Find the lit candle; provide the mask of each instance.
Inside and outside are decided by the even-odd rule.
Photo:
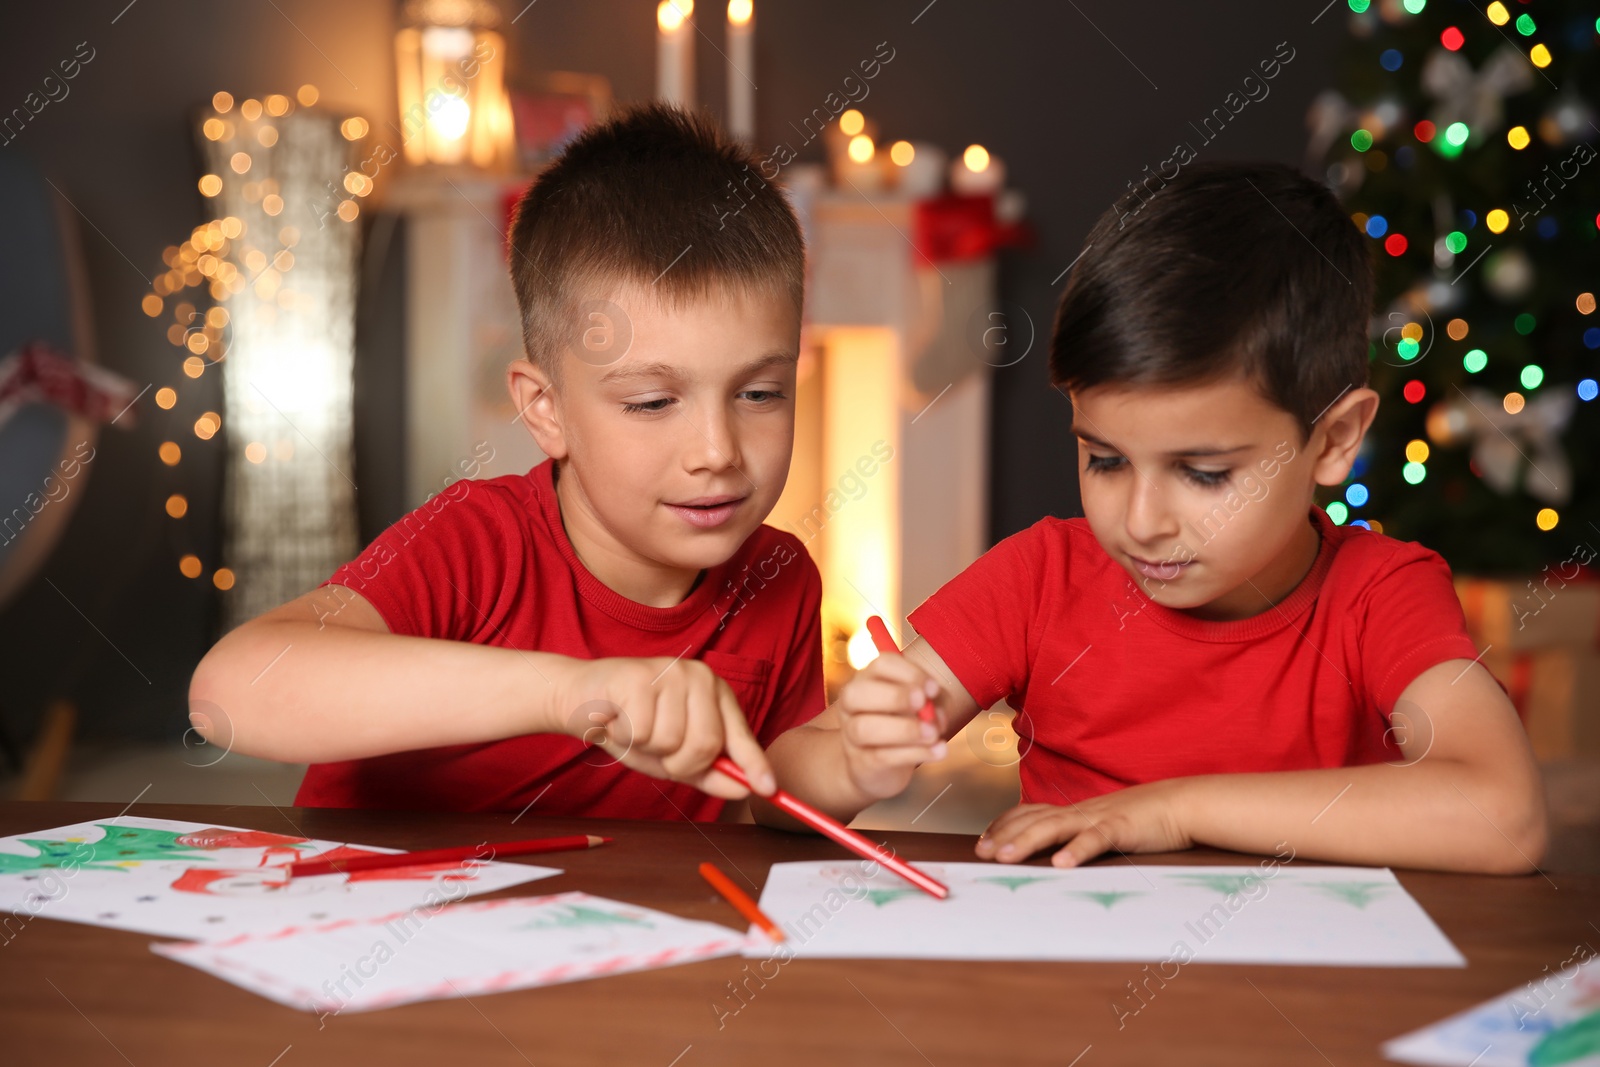
[[[961,159],[951,162],[950,184],[956,194],[966,196],[994,195],[1004,187],[1005,169],[1003,162],[980,145],[973,144],[966,149]]]
[[[754,90],[753,0],[729,0],[727,9],[728,109],[728,130],[734,137],[747,143],[753,143],[755,138]]]
[[[693,28],[689,21],[693,11],[693,0],[661,0],[657,8],[658,38],[657,97],[660,101],[691,109],[694,105],[693,78]]]

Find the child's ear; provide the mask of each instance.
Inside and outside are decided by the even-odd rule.
[[[507,383],[510,396],[522,422],[528,429],[543,452],[552,458],[562,460],[566,458],[565,434],[551,377],[544,368],[524,358],[513,361],[507,368]]]
[[[1332,486],[1341,484],[1349,474],[1366,433],[1372,424],[1380,398],[1374,390],[1363,387],[1351,390],[1335,401],[1323,415],[1314,429],[1312,439],[1314,480],[1321,485]]]

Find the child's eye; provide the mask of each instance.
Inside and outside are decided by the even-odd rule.
[[[1220,471],[1205,471],[1185,466],[1182,469],[1184,476],[1194,484],[1204,488],[1215,488],[1228,483],[1230,472],[1226,470]]]
[[[748,390],[738,394],[757,403],[767,403],[773,401],[785,399],[787,395],[781,390]]]
[[[641,402],[623,404],[623,412],[628,413],[657,413],[665,410],[667,406],[673,402],[671,398],[659,398]]]
[[[1096,456],[1091,454],[1088,458],[1086,466],[1089,471],[1107,472],[1118,468],[1126,462],[1125,458],[1121,456]]]

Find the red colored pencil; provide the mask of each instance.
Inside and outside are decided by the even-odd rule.
[[[844,826],[836,820],[780,789],[766,799],[786,812],[864,858],[878,862],[894,873],[938,899],[945,899],[950,892],[946,886],[893,855],[881,846]],[[747,788],[749,783],[742,769],[725,755],[714,761],[714,767]]]
[[[867,618],[866,627],[879,653],[900,653],[899,649],[883,620],[875,615]],[[926,723],[936,723],[936,715],[933,701],[929,697],[918,712],[919,721]]]
[[[752,923],[762,928],[773,941],[785,941],[785,934],[767,915],[760,910],[756,903],[711,862],[704,862],[699,865],[699,873],[737,910]]]
[[[298,877],[388,868],[465,862],[475,860],[488,861],[510,856],[593,848],[613,839],[591,835],[571,835],[562,837],[491,843],[473,846],[464,846],[336,859],[307,859],[288,865],[290,877]]]

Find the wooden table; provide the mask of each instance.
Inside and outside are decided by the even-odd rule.
[[[1144,976],[1136,964],[794,960],[765,982],[740,957],[551,987],[331,1017],[325,1023],[148,952],[151,936],[66,922],[32,921],[0,945],[0,1062],[7,1064],[220,1064],[254,1067],[347,1064],[511,1065],[640,1064],[652,1067],[801,1064],[1205,1064],[1380,1064],[1379,1043],[1558,969],[1580,943],[1600,944],[1600,878],[1583,873],[1504,878],[1400,872],[1401,881],[1470,961],[1466,969],[1188,965],[1119,1029],[1112,1003],[1131,1003],[1127,984]],[[459,815],[151,804],[128,814],[230,825],[384,846],[414,848],[591,831],[616,837],[606,848],[546,858],[567,873],[504,892],[533,895],[579,889],[703,920],[742,926],[695,872],[706,858],[760,882],[773,861],[835,859],[841,851],[826,841],[746,825],[614,822]],[[0,804],[0,836],[118,815],[115,803],[19,803]],[[972,840],[958,835],[880,834],[911,860],[970,860]],[[1139,859],[1140,863],[1252,863],[1250,856],[1201,850]],[[744,983],[744,1004],[731,998],[730,983]]]

